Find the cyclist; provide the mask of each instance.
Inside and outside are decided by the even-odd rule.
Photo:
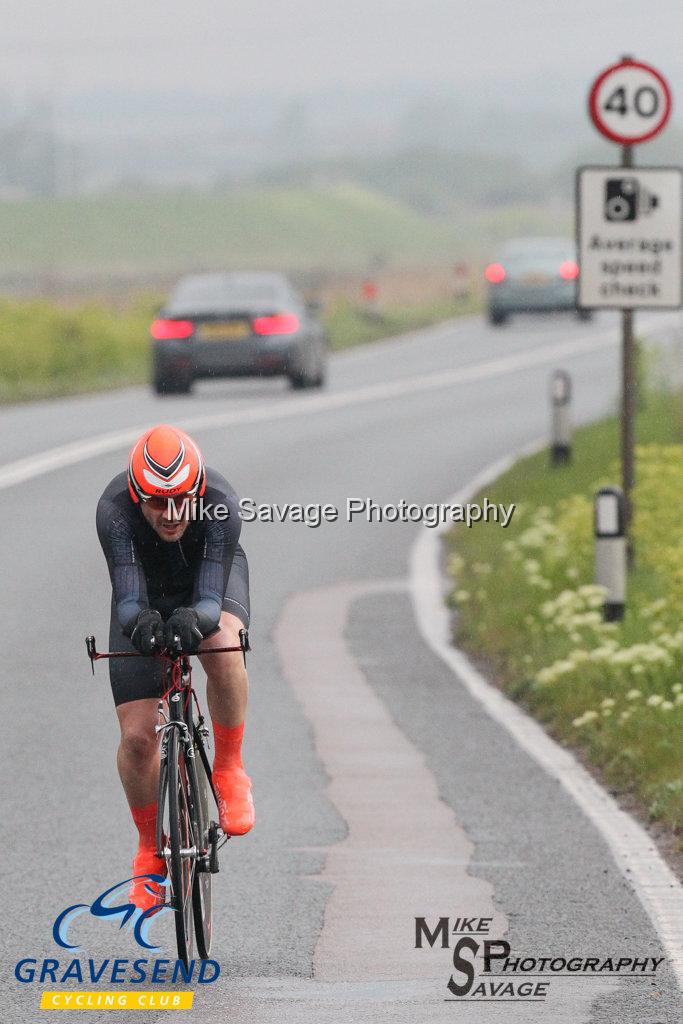
[[[186,433],[164,424],[145,432],[131,448],[127,471],[119,474],[107,485],[98,503],[96,520],[99,537],[113,585],[109,649],[153,654],[179,637],[183,652],[198,653],[207,675],[207,703],[212,720],[215,748],[213,779],[218,799],[220,826],[227,835],[243,835],[253,827],[255,816],[250,779],[244,770],[241,753],[248,688],[247,673],[241,653],[221,653],[202,659],[201,652],[213,647],[239,646],[239,630],[249,626],[249,576],[246,556],[238,542],[241,526],[237,495],[223,477],[206,466],[198,446]],[[121,734],[116,764],[140,839],[132,868],[133,875],[166,874],[166,863],[156,855],[156,831],[159,748],[155,731],[163,668],[157,659],[111,659],[110,678]],[[144,910],[163,901],[163,892],[141,880],[131,885],[130,900]],[[195,515],[200,497],[210,515]],[[217,504],[228,511],[209,517]]]

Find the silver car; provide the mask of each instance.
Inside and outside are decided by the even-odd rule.
[[[579,270],[574,242],[570,239],[538,237],[513,240],[502,246],[494,261],[486,267],[485,276],[488,286],[488,320],[495,325],[503,324],[513,313],[571,311],[586,320],[590,314],[577,308],[576,295]]]
[[[285,375],[295,388],[321,387],[325,379],[327,340],[325,330],[313,305],[306,303],[283,275],[271,273],[231,273],[193,274],[180,280],[151,326],[152,347],[153,387],[158,394],[189,393],[194,381],[201,378]]]

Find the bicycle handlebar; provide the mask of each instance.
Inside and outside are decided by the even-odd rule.
[[[94,662],[98,660],[118,658],[154,658],[158,660],[166,660],[175,661],[183,657],[193,656],[188,653],[178,650],[174,652],[167,649],[160,650],[147,655],[137,651],[115,652],[99,652],[96,648],[96,641],[94,635],[90,635],[85,638],[87,653],[91,663],[91,668],[94,675]],[[195,654],[206,654],[236,652],[241,652],[246,658],[246,652],[250,650],[248,634],[246,629],[239,630],[240,646],[212,648],[199,652]],[[175,637],[177,644],[180,638]]]

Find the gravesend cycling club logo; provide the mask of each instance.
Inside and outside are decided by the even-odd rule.
[[[552,981],[558,978],[580,975],[585,978],[608,977],[654,978],[665,957],[609,956],[587,956],[554,952],[539,956],[529,956],[513,953],[510,943],[503,939],[491,937],[492,917],[446,916],[430,921],[423,917],[415,917],[415,949],[447,949],[451,952],[452,972],[445,983],[447,1000],[545,1002],[550,993]]]
[[[101,919],[118,920],[120,929],[130,922],[135,941],[144,948],[154,950],[160,948],[149,941],[149,929],[153,921],[165,913],[166,907],[153,906],[142,912],[132,903],[116,904],[115,900],[122,895],[121,890],[133,880],[127,879],[104,891],[90,904],[79,903],[66,908],[56,918],[52,930],[55,943],[67,949],[77,950],[77,945],[69,940],[69,928],[75,920],[85,914]],[[136,876],[136,880],[147,879],[149,883],[156,884],[162,888],[168,886],[168,881],[164,876],[152,874]]]
[[[85,959],[71,955],[71,959],[25,957],[16,963],[14,973],[17,980],[24,984],[94,984],[98,983],[139,985],[145,982],[174,985],[178,982],[208,984],[216,981],[220,974],[220,966],[216,960],[189,961],[187,965],[180,959],[119,958]],[[152,942],[150,931],[170,914],[170,906],[154,907],[143,912],[127,899],[127,893],[132,879],[128,878],[105,890],[89,903],[82,902],[69,905],[56,916],[52,928],[52,937],[56,945],[71,954],[83,952],[77,943],[78,925],[87,917],[128,932],[139,947],[152,952],[160,951],[161,946]],[[168,885],[168,880],[159,875],[136,875],[160,886]],[[64,996],[62,1008],[68,1008],[67,993],[49,993]],[[103,995],[96,992],[92,996]]]

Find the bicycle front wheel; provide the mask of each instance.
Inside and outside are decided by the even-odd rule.
[[[183,746],[177,729],[173,727],[168,738],[165,817],[167,821],[168,865],[171,884],[171,904],[174,914],[178,955],[187,967],[193,957],[193,909],[192,894],[198,845],[195,838],[193,821],[188,794],[188,780]]]

